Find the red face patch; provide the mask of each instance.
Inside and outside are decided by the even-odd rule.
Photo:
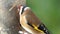
[[[19,10],[20,10],[22,5],[18,5],[17,7],[19,12]]]

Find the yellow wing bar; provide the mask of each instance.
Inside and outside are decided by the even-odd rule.
[[[40,32],[44,32],[42,30],[38,29],[38,27],[33,24],[31,25],[35,28],[34,29]]]

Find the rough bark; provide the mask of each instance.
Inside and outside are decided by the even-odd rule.
[[[15,8],[11,11],[9,11],[9,10],[16,0],[0,0],[0,34],[18,34],[18,32],[20,29],[18,18],[16,14],[17,9]],[[20,4],[25,5],[25,2],[27,1],[23,0],[19,0],[19,3],[16,5]]]

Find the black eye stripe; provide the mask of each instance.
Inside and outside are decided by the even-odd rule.
[[[24,10],[26,7],[27,6],[23,6],[21,14],[23,14]]]

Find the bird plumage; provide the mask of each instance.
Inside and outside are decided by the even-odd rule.
[[[32,11],[30,7],[22,6],[21,5],[19,10],[20,12],[19,11],[20,19],[20,23],[23,28],[27,31],[32,34],[49,34],[48,30],[47,29],[43,23],[38,19]]]

